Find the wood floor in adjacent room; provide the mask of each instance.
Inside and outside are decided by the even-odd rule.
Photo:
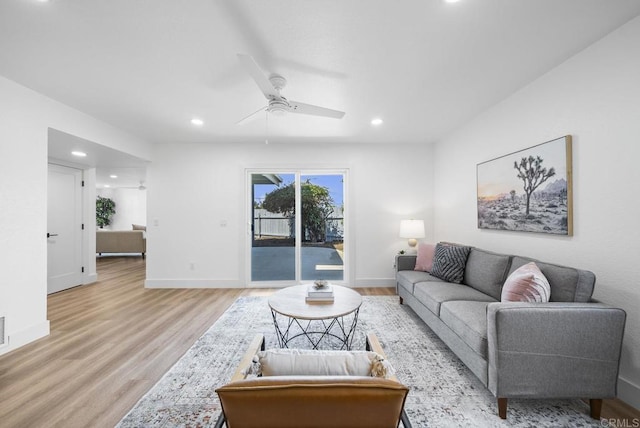
[[[104,257],[98,259],[99,282],[57,293],[48,297],[48,318],[51,324],[51,335],[0,357],[0,427],[113,427],[239,296],[270,294],[270,289],[145,289],[143,285],[145,273],[144,261],[139,257]],[[605,400],[602,417],[640,421],[640,413],[618,400]],[[395,294],[391,288],[363,288],[361,294]]]

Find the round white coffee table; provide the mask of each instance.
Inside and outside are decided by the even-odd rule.
[[[290,342],[296,338],[303,337],[308,340],[313,349],[317,349],[323,339],[332,338],[336,340],[341,349],[350,350],[356,328],[359,310],[362,303],[362,296],[355,291],[346,287],[332,285],[334,293],[334,301],[329,303],[323,302],[315,302],[309,303],[305,301],[308,285],[299,285],[282,289],[271,295],[268,302],[271,310],[275,328],[280,347],[287,348]]]

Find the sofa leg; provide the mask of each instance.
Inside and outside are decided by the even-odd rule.
[[[602,399],[591,399],[589,400],[590,408],[590,416],[594,419],[595,419],[599,420],[601,416],[601,412],[603,401]]]
[[[499,417],[502,419],[506,419],[507,411],[507,405],[508,399],[506,398],[497,398],[498,410]]]
[[[399,297],[399,301],[400,305],[403,305],[403,298],[401,297]]]

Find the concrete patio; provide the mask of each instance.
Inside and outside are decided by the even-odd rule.
[[[251,277],[252,281],[276,281],[295,280],[295,247],[252,247],[252,270]],[[319,247],[303,247],[301,249],[301,279],[307,281],[320,279],[329,280],[343,280],[343,261],[338,251],[333,248]]]

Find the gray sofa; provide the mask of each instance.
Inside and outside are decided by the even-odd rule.
[[[468,367],[497,398],[498,412],[501,418],[506,418],[508,398],[581,398],[590,400],[591,417],[599,419],[602,399],[616,397],[618,372],[626,315],[624,311],[593,300],[592,295],[595,283],[595,275],[589,271],[551,264],[524,257],[494,253],[473,247],[468,256],[462,285],[445,282],[425,272],[414,270],[417,255],[397,255],[396,260],[397,291],[401,303],[410,306]],[[550,303],[500,302],[502,286],[510,272],[534,260],[549,282],[551,289]]]

